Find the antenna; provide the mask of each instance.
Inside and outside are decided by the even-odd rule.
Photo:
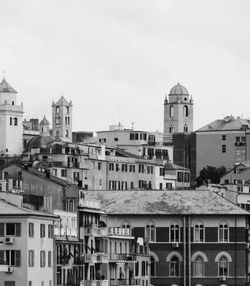
[[[134,130],[134,126],[135,122],[131,122],[130,120],[131,125],[131,129]]]

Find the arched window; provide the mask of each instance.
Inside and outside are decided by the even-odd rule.
[[[206,241],[204,239],[204,226],[201,224],[196,224],[194,228],[194,241],[197,242],[202,242]]]
[[[227,277],[229,274],[229,262],[226,256],[223,256],[219,259],[218,264],[218,274],[219,278],[221,276]]]
[[[170,227],[170,241],[173,242],[180,242],[180,230],[179,225],[175,224],[172,224]]]
[[[232,262],[232,258],[231,257],[227,252],[223,251],[223,252],[218,253],[214,261],[218,263],[218,277],[222,276],[227,277],[229,276],[229,262]]]
[[[169,129],[169,133],[173,133],[173,131],[174,127],[172,126],[170,126]]]
[[[184,127],[184,132],[188,132],[188,126],[186,124]]]
[[[169,109],[170,111],[170,117],[173,117],[174,115],[174,106],[172,104]]]
[[[227,224],[220,224],[219,227],[219,242],[228,242],[229,240],[229,228]]]
[[[176,277],[180,276],[180,262],[178,257],[177,256],[173,256],[171,260],[170,261],[170,265],[169,274],[171,275],[168,275],[172,277]]]
[[[204,265],[205,265],[204,262],[203,258],[201,256],[197,256],[193,263],[193,276],[196,277],[201,277],[205,276]]]
[[[156,269],[156,264],[155,260],[153,256],[151,256],[151,264],[150,262],[151,267],[150,272],[151,270],[151,277],[154,277],[156,272],[155,269],[156,271],[155,267]]]
[[[57,105],[56,109],[56,113],[59,113],[59,107]]]
[[[188,117],[189,116],[189,112],[188,107],[186,104],[183,108],[183,111],[184,117]]]
[[[66,130],[66,137],[69,137],[69,132],[70,131]]]
[[[156,238],[154,237],[156,237],[155,232],[155,225],[153,224],[147,224],[145,230],[145,238],[149,240],[148,241],[154,242]]]

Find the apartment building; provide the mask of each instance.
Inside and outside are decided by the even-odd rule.
[[[0,253],[0,284],[4,286],[11,286],[26,285],[30,286],[41,285],[54,285],[54,263],[53,259],[54,255],[54,245],[53,234],[54,222],[56,218],[53,214],[43,213],[30,210],[26,208],[22,208],[21,205],[16,205],[0,199],[0,240],[1,244]]]
[[[202,285],[206,286],[217,285],[246,285],[248,278],[247,267],[248,263],[248,238],[246,234],[249,221],[249,213],[243,210],[222,197],[211,191],[179,191],[124,191],[121,196],[121,191],[84,191],[86,200],[98,199],[108,214],[108,224],[120,227],[124,225],[131,229],[134,236],[144,237],[149,243],[151,260],[150,264],[151,280],[151,285],[176,285],[181,286]]]
[[[82,257],[85,268],[85,275],[81,285],[87,286],[92,285],[108,286],[125,285],[150,285],[150,275],[149,270],[150,258],[148,254],[148,248],[143,239],[132,236],[131,229],[124,225],[120,227],[113,227],[106,224],[107,219],[104,212],[100,208],[100,204],[96,201],[88,201],[81,198],[79,208],[79,229],[80,239],[82,239],[85,253]]]

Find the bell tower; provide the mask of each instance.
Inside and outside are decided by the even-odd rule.
[[[23,120],[23,104],[19,105],[17,103],[17,93],[14,88],[12,88],[8,82],[4,78],[0,84],[0,154],[13,156],[14,155],[18,155],[22,154],[23,144],[22,140],[23,128],[22,122]]]
[[[171,133],[185,133],[193,131],[193,101],[185,87],[178,83],[178,84],[173,87],[170,91],[169,95],[165,97],[164,104],[164,134]]]
[[[56,103],[52,102],[52,136],[60,138],[64,141],[71,142],[72,142],[72,101],[68,102],[62,95],[61,97]]]

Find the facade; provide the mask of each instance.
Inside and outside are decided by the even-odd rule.
[[[108,147],[118,148],[142,158],[152,160],[161,160],[173,162],[173,148],[171,144],[163,144],[163,134],[158,132],[151,132],[141,131],[130,129],[126,129],[120,125],[110,126],[110,129],[105,131],[97,131],[97,143],[103,144]]]
[[[165,97],[164,104],[164,134],[170,133],[189,132],[193,132],[193,101],[188,92],[186,88],[178,83],[178,84],[173,87],[170,91],[169,95]]]
[[[60,138],[65,141],[72,142],[72,101],[68,102],[62,95],[61,97],[56,103],[52,102],[52,136]]]
[[[23,125],[22,127],[23,115],[24,111],[23,110],[23,105],[17,105],[17,93],[7,82],[4,77],[0,85],[0,144],[0,154],[9,156],[18,155],[22,154],[22,146],[23,144],[22,139]]]
[[[148,266],[150,263],[150,258],[148,254],[148,248],[143,239],[132,236],[130,227],[128,229],[126,224],[119,227],[114,227],[105,223],[107,219],[103,211],[100,210],[100,205],[98,202],[89,200],[81,199],[79,207],[79,229],[80,239],[82,240],[84,252],[82,259],[85,266],[84,278],[81,282],[81,286],[98,285],[102,286],[135,285],[141,285],[150,286],[150,274],[148,270]]]
[[[24,204],[29,208],[41,211],[63,210],[70,211],[76,211],[79,199],[79,193],[78,189],[77,184],[69,183],[66,181],[50,175],[50,174],[39,171],[33,168],[24,168],[16,165],[12,165],[3,169],[4,178],[6,179],[11,178],[14,182],[22,181],[22,187],[24,191]]]
[[[218,285],[247,285],[248,245],[248,238],[245,233],[248,226],[249,214],[248,213],[212,191],[198,191],[146,191],[124,191],[122,197],[119,191],[84,191],[87,200],[98,199],[108,214],[108,224],[118,226],[126,225],[131,229],[134,236],[142,236],[149,242],[149,246],[151,258],[150,267],[152,285],[175,285],[182,286],[201,285],[205,286]]]
[[[16,206],[0,199],[0,239],[1,243],[0,256],[0,284],[6,286],[10,286],[27,285],[31,286],[38,285],[54,285],[54,263],[53,259],[54,255],[54,248],[53,231],[55,216],[51,214],[41,213],[22,208],[21,205]]]
[[[196,131],[196,175],[198,176],[199,173],[204,167],[209,166],[217,167],[224,166],[229,170],[231,169],[234,163],[248,160],[248,147],[249,135],[250,121],[246,119],[236,118],[236,119],[232,116],[228,116],[223,119],[216,120],[209,124]]]

